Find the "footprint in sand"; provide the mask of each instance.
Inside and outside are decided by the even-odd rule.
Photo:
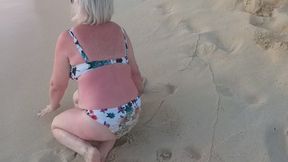
[[[244,103],[248,106],[248,105],[254,108],[260,108],[261,106],[262,105],[267,102],[267,98],[266,94],[258,92],[260,91],[255,89],[254,89],[252,85],[246,85],[241,84],[237,85],[234,85],[234,89],[233,89],[235,93],[235,98],[236,96],[238,100]]]
[[[67,162],[65,161],[69,162],[76,158],[77,155],[79,155],[75,152],[67,148],[63,148],[56,152],[61,159],[62,161]]]
[[[48,149],[39,151],[34,153],[30,158],[29,162],[52,162],[50,161],[57,162],[67,162],[71,161],[76,158],[77,155],[78,154],[68,149],[64,148],[64,149],[57,150],[53,149]]]
[[[158,95],[156,96],[163,98],[161,97],[166,97],[175,93],[177,89],[177,87],[176,86],[169,83],[165,84],[159,84],[149,85],[148,81],[146,84],[145,93],[150,94],[150,95],[153,94]]]
[[[173,7],[171,3],[167,2],[160,4],[156,6],[156,12],[157,10],[160,14],[165,15],[170,15],[173,11]]]
[[[143,114],[141,119],[141,123],[147,124],[153,120],[154,116],[158,114],[160,109],[161,109],[162,105],[167,98],[168,97],[173,94],[176,93],[177,89],[177,87],[176,86],[169,83],[165,84],[161,83],[153,83],[147,82],[147,84],[145,88],[145,105],[143,104],[145,111],[142,111]]]
[[[48,149],[46,150],[42,150],[33,154],[32,155],[29,161],[30,162],[49,162],[53,161],[54,162],[66,162],[52,149]]]
[[[134,141],[134,136],[131,132],[129,133],[128,133],[116,141],[115,146],[115,147],[119,147],[127,143],[130,144]]]
[[[177,90],[177,86],[174,85],[169,83],[165,84],[160,83],[162,84],[157,84],[150,87],[148,92],[155,95],[157,95],[153,98],[159,101],[163,101],[169,96],[175,94]]]
[[[271,17],[261,17],[253,15],[251,15],[249,21],[250,24],[258,28],[261,28],[269,30],[269,26],[271,19]]]
[[[260,107],[260,105],[261,105],[267,101],[267,97],[262,95],[252,94],[247,94],[247,95],[243,97],[247,104],[255,107]]]
[[[156,158],[157,162],[161,162],[170,160],[172,157],[172,151],[169,149],[162,148],[164,149],[160,149],[156,151]]]
[[[184,147],[184,151],[185,155],[186,155],[193,160],[200,160],[202,156],[201,155],[194,147],[190,146],[189,146],[185,148]]]
[[[177,28],[178,33],[191,33],[189,34],[196,33],[201,33],[205,32],[203,28],[201,32],[200,29],[198,29],[192,25],[191,21],[192,23],[192,21],[188,19],[184,19],[178,20],[175,19],[176,22],[177,20],[176,26],[176,30]]]
[[[221,38],[217,32],[212,31],[208,31],[202,33],[198,35],[198,39],[194,41],[189,46],[189,44],[182,47],[180,47],[184,50],[182,50],[185,55],[183,58],[182,62],[182,66],[180,66],[178,71],[184,71],[189,68],[191,64],[195,57],[199,58],[206,63],[208,63],[210,58],[213,57],[224,57],[231,53],[235,51],[241,47],[242,43],[238,41],[228,42],[224,42]],[[217,55],[213,55],[217,50]]]
[[[224,40],[222,36],[216,31],[212,31],[205,33],[201,34],[201,42],[204,42],[205,47],[202,53],[205,54],[206,51],[211,53],[212,51],[212,53],[216,50],[220,50],[227,54],[229,54],[238,48],[239,47],[234,45],[237,44],[242,44],[241,42],[237,41],[233,41],[229,42],[226,40]],[[201,48],[199,48],[199,54],[201,54]],[[199,47],[201,47],[200,45]],[[208,48],[208,51],[207,50]]]
[[[166,93],[170,95],[175,93],[175,92],[177,88],[177,87],[173,85],[168,83],[168,84],[165,85]]]
[[[195,20],[191,19],[182,17],[179,15],[171,16],[177,12],[175,10],[174,12],[174,7],[171,1],[167,1],[167,2],[157,5],[155,9],[156,12],[159,13],[167,18],[163,26],[170,28],[172,31],[173,29],[173,33],[178,33],[176,34],[182,35],[186,34],[186,36],[191,34],[204,33],[208,31],[210,31],[210,27],[206,27],[197,28],[196,25],[194,25],[191,23]]]
[[[216,87],[217,92],[223,96],[230,97],[232,97],[234,95],[230,88],[226,87],[228,86],[217,84]]]
[[[169,102],[163,98],[162,101],[159,103],[154,104],[150,106],[145,107],[145,114],[143,114],[143,116],[139,125],[141,125],[144,127],[154,129],[161,134],[169,135],[171,137],[178,137],[181,127],[181,123],[182,119],[180,117],[179,113],[175,107],[171,107],[167,104],[168,105],[164,105],[165,101]],[[143,132],[139,131],[141,132],[136,132],[136,134],[142,133],[142,138],[137,138],[137,141],[146,142],[149,137],[145,136],[145,132],[143,138]]]
[[[178,35],[179,36],[196,36],[200,34],[207,33],[211,31],[211,27],[209,26],[204,26],[200,27],[195,19],[191,18],[186,18],[178,16],[173,16],[175,17],[169,17],[169,21],[171,22],[172,26],[175,31],[174,33]]]

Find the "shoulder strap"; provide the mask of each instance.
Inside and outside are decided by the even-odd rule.
[[[128,60],[128,42],[126,33],[124,29],[124,28],[121,27],[121,29],[123,33],[124,40],[125,44],[125,56]]]
[[[84,60],[86,63],[90,61],[89,60],[83,49],[80,44],[78,40],[74,34],[71,29],[69,30],[68,31],[70,35],[73,39],[73,41],[77,48],[81,56]]]

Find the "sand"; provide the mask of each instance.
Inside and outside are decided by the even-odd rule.
[[[142,73],[147,79],[143,100],[143,112],[139,124],[127,135],[118,141],[116,146],[111,153],[108,161],[113,162],[282,162],[288,161],[287,150],[287,135],[288,75],[287,68],[288,54],[288,2],[283,0],[123,0],[115,0],[115,14],[113,20],[125,27],[133,43],[135,54]],[[0,162],[79,162],[84,161],[80,156],[58,144],[53,138],[50,129],[50,124],[54,116],[72,106],[72,95],[76,84],[72,82],[62,102],[62,108],[42,119],[37,118],[36,113],[48,103],[48,84],[51,73],[55,44],[58,34],[71,26],[69,1],[51,1],[39,0],[13,1],[3,0],[0,9],[2,23],[0,27],[2,57],[0,63],[2,109],[0,115]]]

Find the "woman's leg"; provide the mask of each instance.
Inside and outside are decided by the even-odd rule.
[[[110,152],[113,148],[116,141],[116,139],[112,140],[106,141],[89,141],[90,144],[97,148],[98,148],[99,152],[100,152],[101,162],[105,162]]]
[[[74,151],[83,156],[86,162],[101,162],[101,157],[100,153],[96,148],[92,146],[87,142],[76,136],[68,132],[61,129],[54,128],[53,130],[52,128],[52,132],[54,136],[57,140],[59,142],[63,145],[69,148]]]
[[[102,158],[106,158],[107,154],[112,148],[111,143],[107,144],[103,141],[111,141],[115,140],[115,136],[111,132],[109,129],[102,125],[91,119],[86,115],[84,111],[78,108],[74,108],[66,111],[62,113],[55,117],[53,121],[51,126],[53,134],[58,141],[62,144],[78,153],[83,156],[87,162],[103,162]],[[102,141],[104,142],[99,146],[99,150],[91,145],[85,140]],[[101,152],[100,150],[101,147]]]

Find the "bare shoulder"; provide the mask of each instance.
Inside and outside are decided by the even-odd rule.
[[[122,31],[122,29],[125,29],[123,27],[115,22],[112,21],[109,23],[111,28],[112,28],[116,31]]]
[[[69,35],[68,31],[64,31],[60,33],[57,39],[57,44],[59,44],[64,45],[66,41],[67,42],[69,42],[67,41],[71,39]]]
[[[119,28],[121,28],[121,26],[117,23],[113,21],[111,21],[108,23],[112,26]]]
[[[66,57],[67,55],[67,50],[68,48],[66,47],[69,47],[69,42],[73,40],[70,39],[72,39],[69,35],[68,31],[64,31],[60,33],[57,39],[56,46],[56,53],[61,53],[65,55]]]

